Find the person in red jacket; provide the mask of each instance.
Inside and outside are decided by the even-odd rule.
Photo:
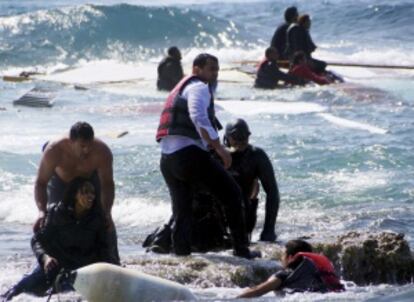
[[[318,74],[312,71],[312,70],[308,64],[308,60],[305,53],[303,51],[299,51],[294,54],[292,61],[292,65],[289,71],[289,74],[301,78],[310,82],[314,82],[320,85],[323,85],[333,83],[333,82],[330,78],[323,74]]]
[[[266,281],[252,288],[246,290],[237,298],[249,298],[261,296],[271,291],[277,291],[286,289],[290,292],[303,292],[307,291],[314,292],[322,292],[343,291],[344,288],[335,273],[333,265],[326,256],[312,252],[312,246],[304,240],[289,240],[285,246],[285,251],[282,260],[283,270],[277,272]]]

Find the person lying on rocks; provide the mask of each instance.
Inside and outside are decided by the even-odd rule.
[[[266,281],[252,288],[247,289],[240,295],[236,298],[249,298],[261,296],[271,291],[279,291],[284,290],[287,292],[303,292],[307,291],[314,292],[320,292],[343,291],[344,287],[335,273],[333,265],[327,257],[321,254],[314,253],[310,244],[302,240],[289,240],[285,246],[285,251],[282,257],[283,270],[277,272]]]

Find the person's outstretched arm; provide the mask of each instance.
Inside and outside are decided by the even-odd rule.
[[[263,295],[271,291],[278,290],[280,287],[282,283],[281,279],[278,278],[274,276],[271,276],[268,280],[252,288],[250,288],[244,291],[241,295],[237,296],[237,298],[247,298],[258,297]]]

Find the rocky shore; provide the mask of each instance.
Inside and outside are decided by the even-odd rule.
[[[143,256],[127,258],[123,262],[127,267],[139,269],[144,272],[181,283],[200,288],[217,287],[242,287],[251,286],[265,280],[273,273],[280,269],[280,261],[283,250],[283,244],[272,244],[258,243],[252,247],[261,251],[263,255],[262,259],[251,261],[231,256],[229,251],[217,253],[197,254],[187,257],[179,257],[149,253]],[[330,242],[319,242],[312,238],[308,239],[314,246],[316,251],[325,254],[333,263],[342,280],[351,281],[358,285],[379,284],[383,283],[394,284],[404,284],[413,282],[414,276],[414,259],[413,254],[403,234],[385,232],[376,234],[352,232],[339,236]]]

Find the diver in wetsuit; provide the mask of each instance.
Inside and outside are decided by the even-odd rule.
[[[88,179],[92,182],[96,189],[97,198],[104,213],[108,227],[107,234],[108,245],[110,249],[110,254],[113,258],[111,262],[116,263],[120,262],[118,253],[116,232],[111,213],[115,192],[112,163],[113,159],[111,151],[107,145],[99,139],[94,137],[94,132],[92,126],[85,122],[77,122],[70,129],[69,137],[64,137],[56,141],[48,143],[44,148],[44,152],[39,167],[37,177],[35,183],[35,198],[36,204],[39,210],[39,216],[33,227],[35,233],[44,225],[46,215],[52,205],[62,200],[66,188],[69,182],[77,177],[83,177]]]
[[[260,240],[265,241],[274,241],[277,237],[275,233],[275,225],[279,207],[280,200],[279,191],[272,164],[264,150],[258,147],[252,146],[249,142],[250,131],[246,122],[242,119],[238,119],[233,122],[227,124],[225,128],[225,144],[230,148],[232,159],[232,164],[228,170],[241,188],[244,202],[246,219],[246,228],[248,233],[251,234],[256,224],[258,201],[259,182],[260,182],[266,194],[265,213],[265,218],[263,228],[260,236]]]
[[[163,59],[159,64],[157,69],[158,73],[157,86],[158,90],[171,91],[178,83],[184,76],[181,61],[182,58],[180,50],[176,47],[170,47],[168,50],[168,56]]]
[[[279,25],[274,34],[271,41],[270,46],[276,48],[278,52],[280,55],[280,59],[285,60],[289,58],[285,55],[286,43],[286,39],[287,31],[289,27],[291,24],[296,22],[298,17],[298,12],[296,7],[292,6],[287,8],[284,13],[285,22],[283,24]]]
[[[265,55],[266,59],[261,62],[258,69],[256,77],[254,86],[255,88],[272,89],[279,87],[278,82],[283,80],[285,84],[292,84],[303,85],[304,81],[301,79],[289,74],[283,72],[278,68],[277,62],[279,55],[277,49],[273,47],[266,48]]]

